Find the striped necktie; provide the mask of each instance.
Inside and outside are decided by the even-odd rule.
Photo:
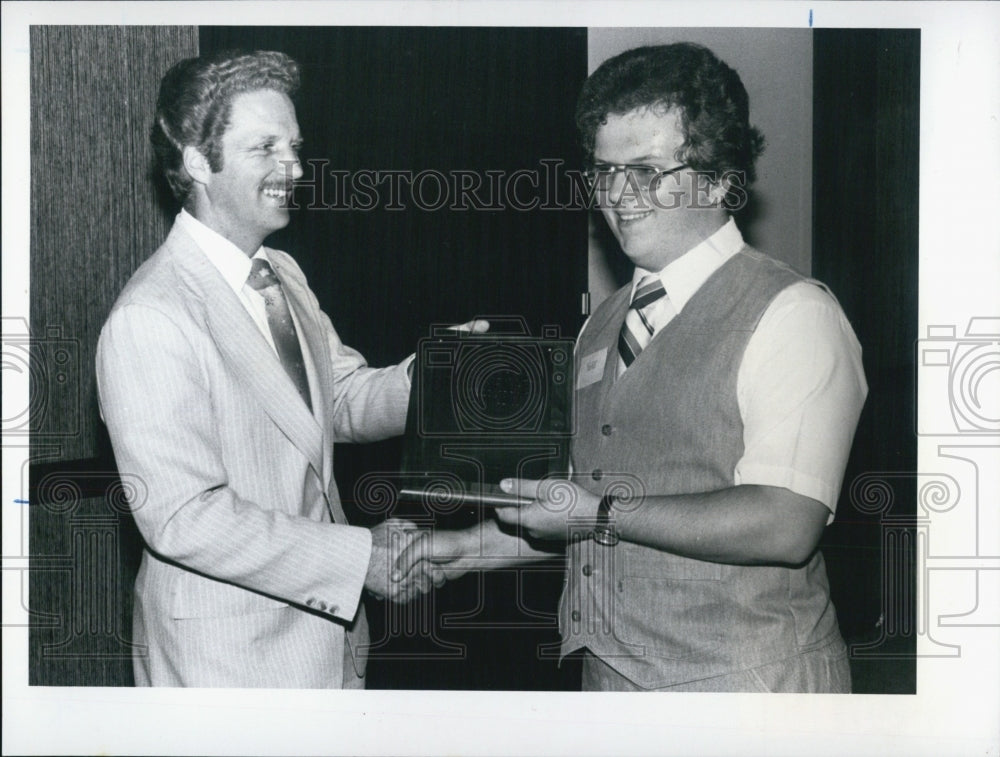
[[[268,261],[263,258],[253,258],[251,272],[246,284],[263,295],[268,323],[278,356],[286,372],[311,411],[311,398],[301,348],[286,297],[280,283]]]
[[[659,277],[654,275],[643,276],[636,289],[620,331],[618,343],[619,357],[617,375],[621,375],[632,363],[643,349],[648,345],[655,331],[651,318],[651,313],[656,303],[667,295]]]

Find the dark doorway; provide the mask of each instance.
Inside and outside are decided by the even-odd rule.
[[[920,57],[920,30],[844,30],[816,30],[814,40],[814,211],[813,274],[835,291],[863,346],[869,396],[858,427],[834,524],[828,529],[822,545],[843,634],[851,648],[855,693],[914,693],[916,689],[916,476],[917,464],[915,356],[918,322],[918,193]]]
[[[199,31],[202,54],[228,48],[283,50],[303,65],[303,86],[296,108],[304,139],[305,179],[318,182],[296,195],[303,209],[268,243],[294,254],[344,342],[361,351],[374,366],[396,362],[408,355],[433,324],[461,323],[476,315],[521,316],[536,337],[543,326],[558,326],[562,336],[574,336],[581,322],[580,300],[587,287],[587,220],[585,211],[566,209],[565,183],[556,188],[552,173],[580,167],[573,121],[575,100],[586,74],[586,29],[342,27],[338,28],[204,27]],[[368,604],[374,646],[367,685],[372,688],[578,689],[571,666],[558,667],[546,650],[558,640],[554,614],[562,582],[562,561],[554,560],[538,569],[465,576],[420,603],[400,610],[376,601]],[[336,450],[336,477],[349,514],[360,524],[384,518],[369,506],[351,508],[355,483],[368,472],[398,470],[400,446],[397,440],[378,444],[341,446]],[[470,524],[483,515],[461,511],[435,520],[437,528]],[[364,172],[363,191],[344,189]]]

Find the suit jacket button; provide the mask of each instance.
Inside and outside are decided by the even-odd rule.
[[[613,432],[613,427],[609,424],[604,424],[601,428],[602,435],[607,436],[611,436]]]
[[[592,473],[593,480],[598,481],[603,477],[603,471],[600,469],[595,469]]]
[[[592,575],[592,568],[590,564],[585,564],[582,568],[583,575],[588,577]]]

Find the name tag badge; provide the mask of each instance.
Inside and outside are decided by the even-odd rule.
[[[603,377],[607,356],[609,350],[606,348],[592,353],[583,358],[577,379],[576,389],[579,390],[600,381]]]

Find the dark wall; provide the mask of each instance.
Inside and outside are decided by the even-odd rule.
[[[342,338],[378,366],[397,361],[411,353],[432,324],[454,324],[482,314],[522,317],[536,336],[544,325],[559,325],[562,335],[573,337],[581,324],[580,297],[587,288],[587,214],[557,207],[568,202],[567,185],[546,182],[543,160],[564,161],[564,167],[580,169],[572,113],[587,69],[585,29],[201,27],[200,43],[203,54],[230,47],[287,51],[303,65],[303,85],[297,104],[307,182],[325,178],[324,188],[300,188],[291,224],[268,241],[294,254]],[[558,668],[540,649],[557,641],[554,613],[562,583],[562,563],[558,560],[535,568],[465,577],[406,609],[368,601],[375,645],[367,684],[374,688],[549,689],[578,687],[571,667]],[[453,190],[443,208],[432,209],[440,195],[436,179],[425,179],[424,204],[406,188],[392,200],[388,181],[376,184],[380,198],[370,210],[350,209],[328,171],[432,171],[452,180],[457,170],[482,178],[477,198],[490,209],[455,208],[460,200]],[[367,472],[399,470],[400,444],[396,440],[374,445],[339,445],[335,453],[336,477],[350,518],[368,524],[388,515],[422,515],[399,509],[377,513],[353,507],[355,482]],[[539,175],[537,192],[526,178],[518,183],[515,195],[490,193],[488,171],[506,180],[524,169]],[[478,523],[481,512],[434,514],[437,528]]]
[[[130,637],[131,589],[141,546],[107,452],[107,439],[97,411],[94,360],[99,329],[130,275],[161,243],[170,225],[150,177],[151,151],[147,135],[160,78],[175,60],[198,53],[195,27],[30,27],[31,180],[30,185],[30,252],[32,367],[30,374],[31,452],[30,485],[30,681],[37,685],[124,685],[131,684]]]
[[[918,202],[920,30],[816,30],[814,41],[814,276],[828,284],[839,299],[862,344],[870,393],[857,431],[835,523],[827,529],[823,546],[842,629],[852,647],[855,691],[915,691],[915,591],[913,526],[916,515],[915,477],[917,444],[914,426],[916,397],[914,351],[918,325]]]
[[[485,171],[539,170],[543,159],[561,160],[579,169],[572,113],[585,73],[586,30],[371,27],[201,27],[200,38],[203,53],[232,47],[282,49],[303,65],[303,88],[295,104],[305,143],[306,180],[320,176],[308,163],[338,171],[472,171],[485,179]],[[586,288],[586,268],[576,258],[586,240],[583,214],[554,209],[518,210],[503,202],[504,209],[421,209],[406,190],[390,210],[389,181],[378,185],[379,201],[372,210],[345,209],[334,179],[326,176],[324,209],[308,209],[315,191],[301,188],[296,199],[303,206],[286,229],[272,236],[268,243],[293,252],[342,337],[376,364],[396,361],[413,351],[417,338],[427,335],[427,324],[463,322],[478,313],[523,315],[534,330],[544,324],[559,324],[571,337],[579,324],[579,296]],[[436,181],[428,176],[424,189],[429,204],[437,198]],[[525,182],[520,195],[533,196]]]

